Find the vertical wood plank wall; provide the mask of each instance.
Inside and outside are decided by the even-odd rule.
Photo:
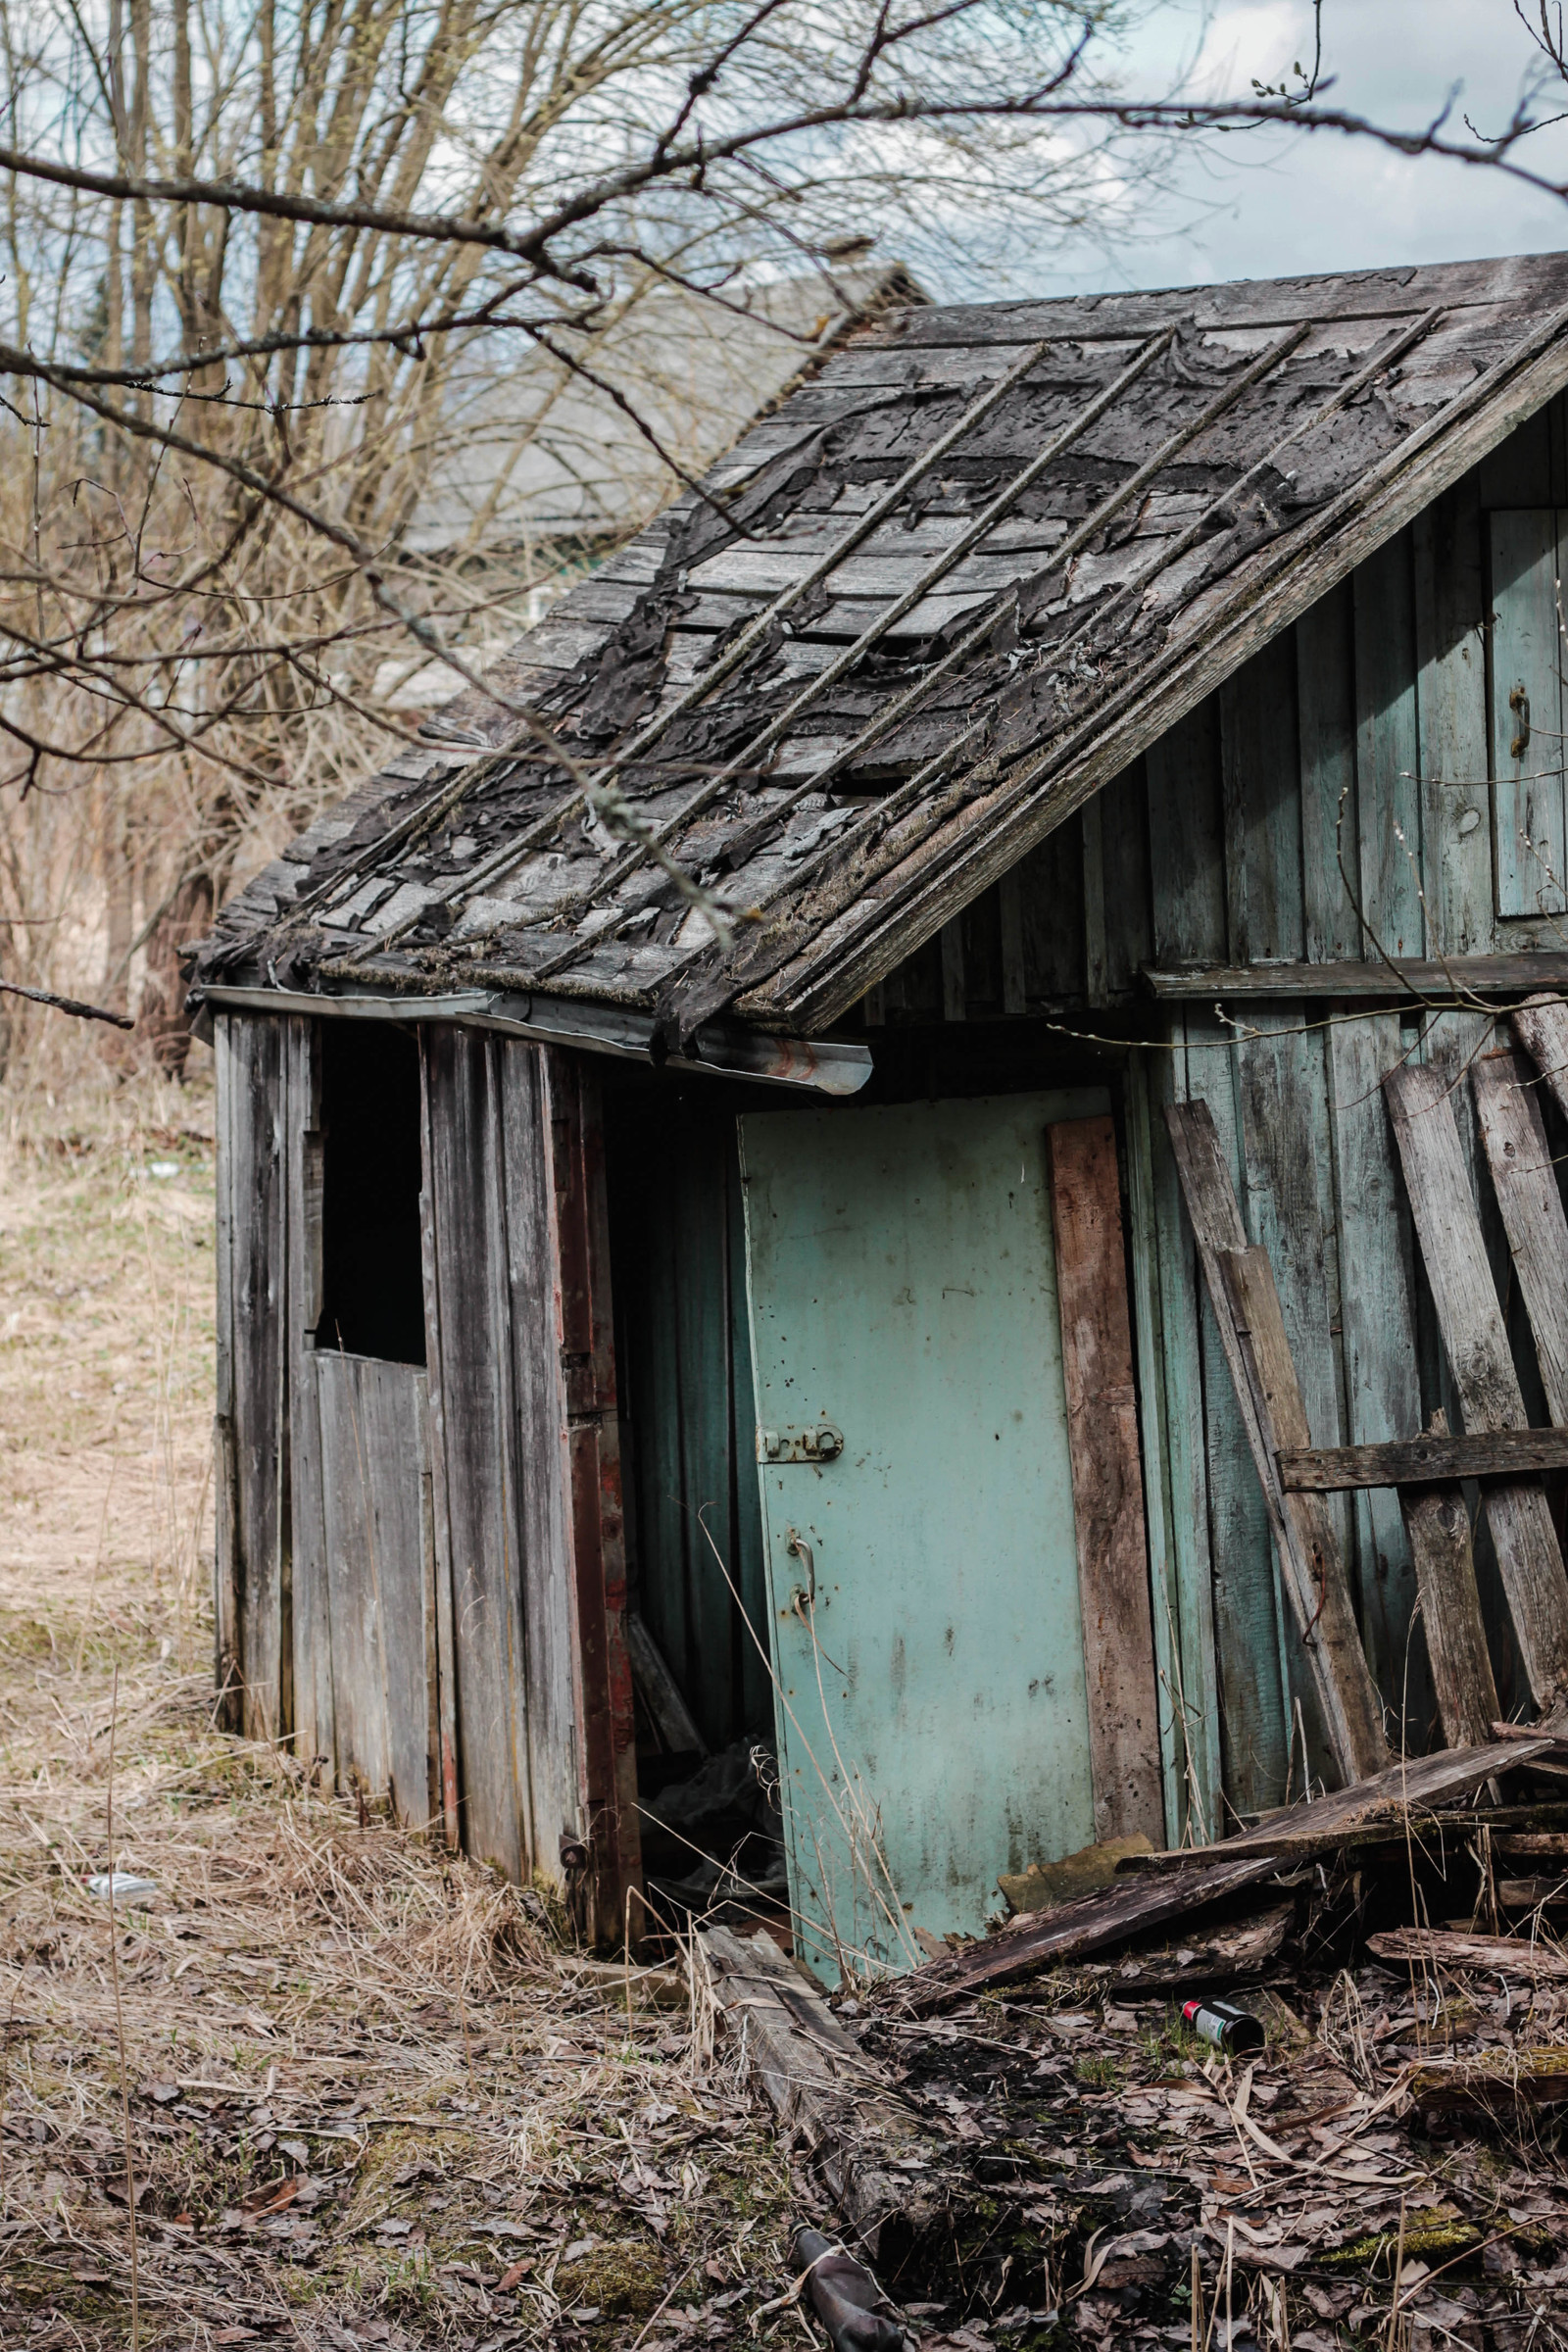
[[[1476,1145],[1466,1064],[1486,1040],[1486,1016],[1457,1012],[1427,1019],[1301,998],[1157,1008],[1139,988],[1140,969],[1561,950],[1561,923],[1523,914],[1510,784],[1499,774],[1492,651],[1494,549],[1511,545],[1506,517],[1568,510],[1568,406],[1559,398],[1188,716],[1102,795],[1090,830],[1071,820],[884,984],[873,1016],[886,1023],[1048,1015],[1093,1036],[1104,1007],[1138,1010],[1122,1027],[1148,1040],[1126,1097],[1139,1320],[1158,1330],[1158,1384],[1140,1329],[1140,1366],[1158,1626],[1180,1803],[1211,1825],[1222,1782],[1231,1808],[1252,1812],[1300,1788],[1302,1733],[1315,1764],[1322,1751],[1279,1596],[1260,1498],[1182,1213],[1158,1108],[1169,1098],[1206,1101],[1226,1151],[1250,1239],[1269,1248],[1316,1444],[1371,1443],[1416,1433],[1436,1406],[1456,1411],[1415,1251],[1379,1080],[1401,1056],[1436,1057],[1455,1073],[1466,1154],[1501,1294],[1508,1297],[1506,1246]],[[1395,1727],[1402,1706],[1418,1747],[1434,1718],[1407,1538],[1394,1494],[1334,1498],[1371,1664]],[[1509,1322],[1527,1398],[1539,1391],[1531,1341],[1517,1310]],[[1477,1567],[1492,1622],[1507,1626],[1483,1531]]]

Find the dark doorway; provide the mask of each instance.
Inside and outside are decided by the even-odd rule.
[[[421,1133],[418,1056],[414,1037],[388,1023],[328,1019],[321,1024],[321,1119],[324,1132],[322,1225],[323,1306],[317,1330],[318,1347],[418,1366],[426,1361],[420,1232]]]

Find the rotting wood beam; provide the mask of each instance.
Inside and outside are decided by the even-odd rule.
[[[1314,1494],[1283,1489],[1278,1458],[1284,1447],[1298,1453],[1310,1446],[1310,1434],[1286,1338],[1268,1253],[1250,1247],[1206,1103],[1167,1104],[1166,1121],[1206,1285],[1258,1478],[1287,1593],[1337,1766],[1348,1784],[1380,1771],[1389,1759],[1379,1697],[1362,1650],[1337,1537],[1324,1507]]]
[[[724,1927],[709,1927],[694,1936],[694,1950],[715,2007],[739,2043],[784,2133],[801,2144],[864,2248],[890,2282],[921,2247],[946,2243],[964,2194],[945,2142],[930,2134],[827,2007],[825,2001],[762,1929],[744,1940]]]

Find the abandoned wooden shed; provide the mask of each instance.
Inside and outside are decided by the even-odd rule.
[[[893,316],[853,338],[670,511],[569,595],[488,680],[234,899],[193,966],[220,1080],[220,1663],[253,1732],[289,1740],[514,1875],[561,1879],[594,1934],[680,1894],[681,1788],[738,1795],[733,1763],[777,1754],[792,1932],[813,1964],[908,1965],[936,1936],[982,1930],[1003,1875],[1122,1834],[1202,1841],[1286,1798],[1543,1709],[1568,1682],[1559,1476],[1568,1446],[1568,1230],[1558,1179],[1568,1039],[1554,993],[1568,973],[1558,542],[1568,503],[1568,256]],[[686,1899],[781,1898],[756,1844],[708,1857]]]

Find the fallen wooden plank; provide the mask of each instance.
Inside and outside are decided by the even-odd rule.
[[[1568,1221],[1542,1112],[1535,1067],[1522,1054],[1493,1053],[1480,1057],[1470,1073],[1482,1139],[1520,1291],[1532,1330],[1548,1415],[1559,1428],[1568,1421]]]
[[[1515,1477],[1568,1467],[1568,1428],[1515,1429],[1459,1434],[1432,1431],[1411,1439],[1342,1447],[1282,1450],[1279,1459],[1281,1482],[1286,1492],[1332,1492],[1440,1484],[1491,1477]]]
[[[1476,1209],[1464,1168],[1446,1076],[1433,1065],[1402,1063],[1383,1081],[1420,1246],[1446,1353],[1469,1430],[1523,1429],[1527,1418]],[[1485,1505],[1531,1696],[1544,1708],[1568,1683],[1568,1584],[1544,1494],[1538,1483],[1501,1481],[1486,1489]]]
[[[857,2236],[890,2282],[919,2246],[948,2239],[966,2195],[947,2143],[921,2124],[828,2008],[825,2001],[763,1930],[745,1939],[716,1926],[699,1933],[694,1945],[715,2006],[738,2040],[782,2131],[804,2147]]]
[[[1337,1541],[1322,1506],[1299,1494],[1288,1496],[1279,1482],[1278,1459],[1283,1445],[1298,1452],[1310,1446],[1310,1434],[1290,1359],[1267,1255],[1240,1275],[1262,1337],[1263,1362],[1238,1317],[1237,1301],[1227,1279],[1225,1261],[1251,1257],[1238,1202],[1206,1103],[1167,1104],[1165,1115],[1182,1187],[1219,1334],[1261,1488],[1286,1589],[1339,1771],[1349,1785],[1380,1769],[1389,1758],[1378,1696],[1360,1646]],[[1277,1410],[1287,1417],[1283,1433],[1275,1423]]]
[[[1295,1901],[1276,1902],[1254,1916],[1207,1929],[1198,1929],[1153,1947],[1133,1952],[1102,1972],[1105,1989],[1120,1998],[1134,1993],[1197,1986],[1215,1986],[1260,1973],[1277,1957],[1296,1913]]]
[[[1087,1687],[1095,1832],[1098,1839],[1165,1836],[1145,1510],[1115,1132],[1109,1115],[1050,1125],[1047,1136]]]
[[[1007,1923],[994,1936],[923,1965],[890,1984],[887,1997],[897,2006],[919,2015],[983,1989],[1099,1950],[1227,1896],[1275,1873],[1295,1841],[1310,1837],[1317,1850],[1331,1849],[1337,1834],[1373,1822],[1395,1824],[1433,1808],[1444,1797],[1455,1801],[1499,1772],[1519,1766],[1551,1741],[1526,1738],[1400,1761],[1366,1782],[1283,1810],[1248,1833],[1188,1854],[1179,1867],[1139,1873],[1103,1893],[1086,1895],[1041,1916],[1026,1915]]]
[[[1413,1927],[1407,1927],[1369,1936],[1366,1946],[1379,1959],[1435,1968],[1472,1969],[1535,1984],[1568,1981],[1568,1952],[1557,1946],[1524,1938],[1500,1937]]]

